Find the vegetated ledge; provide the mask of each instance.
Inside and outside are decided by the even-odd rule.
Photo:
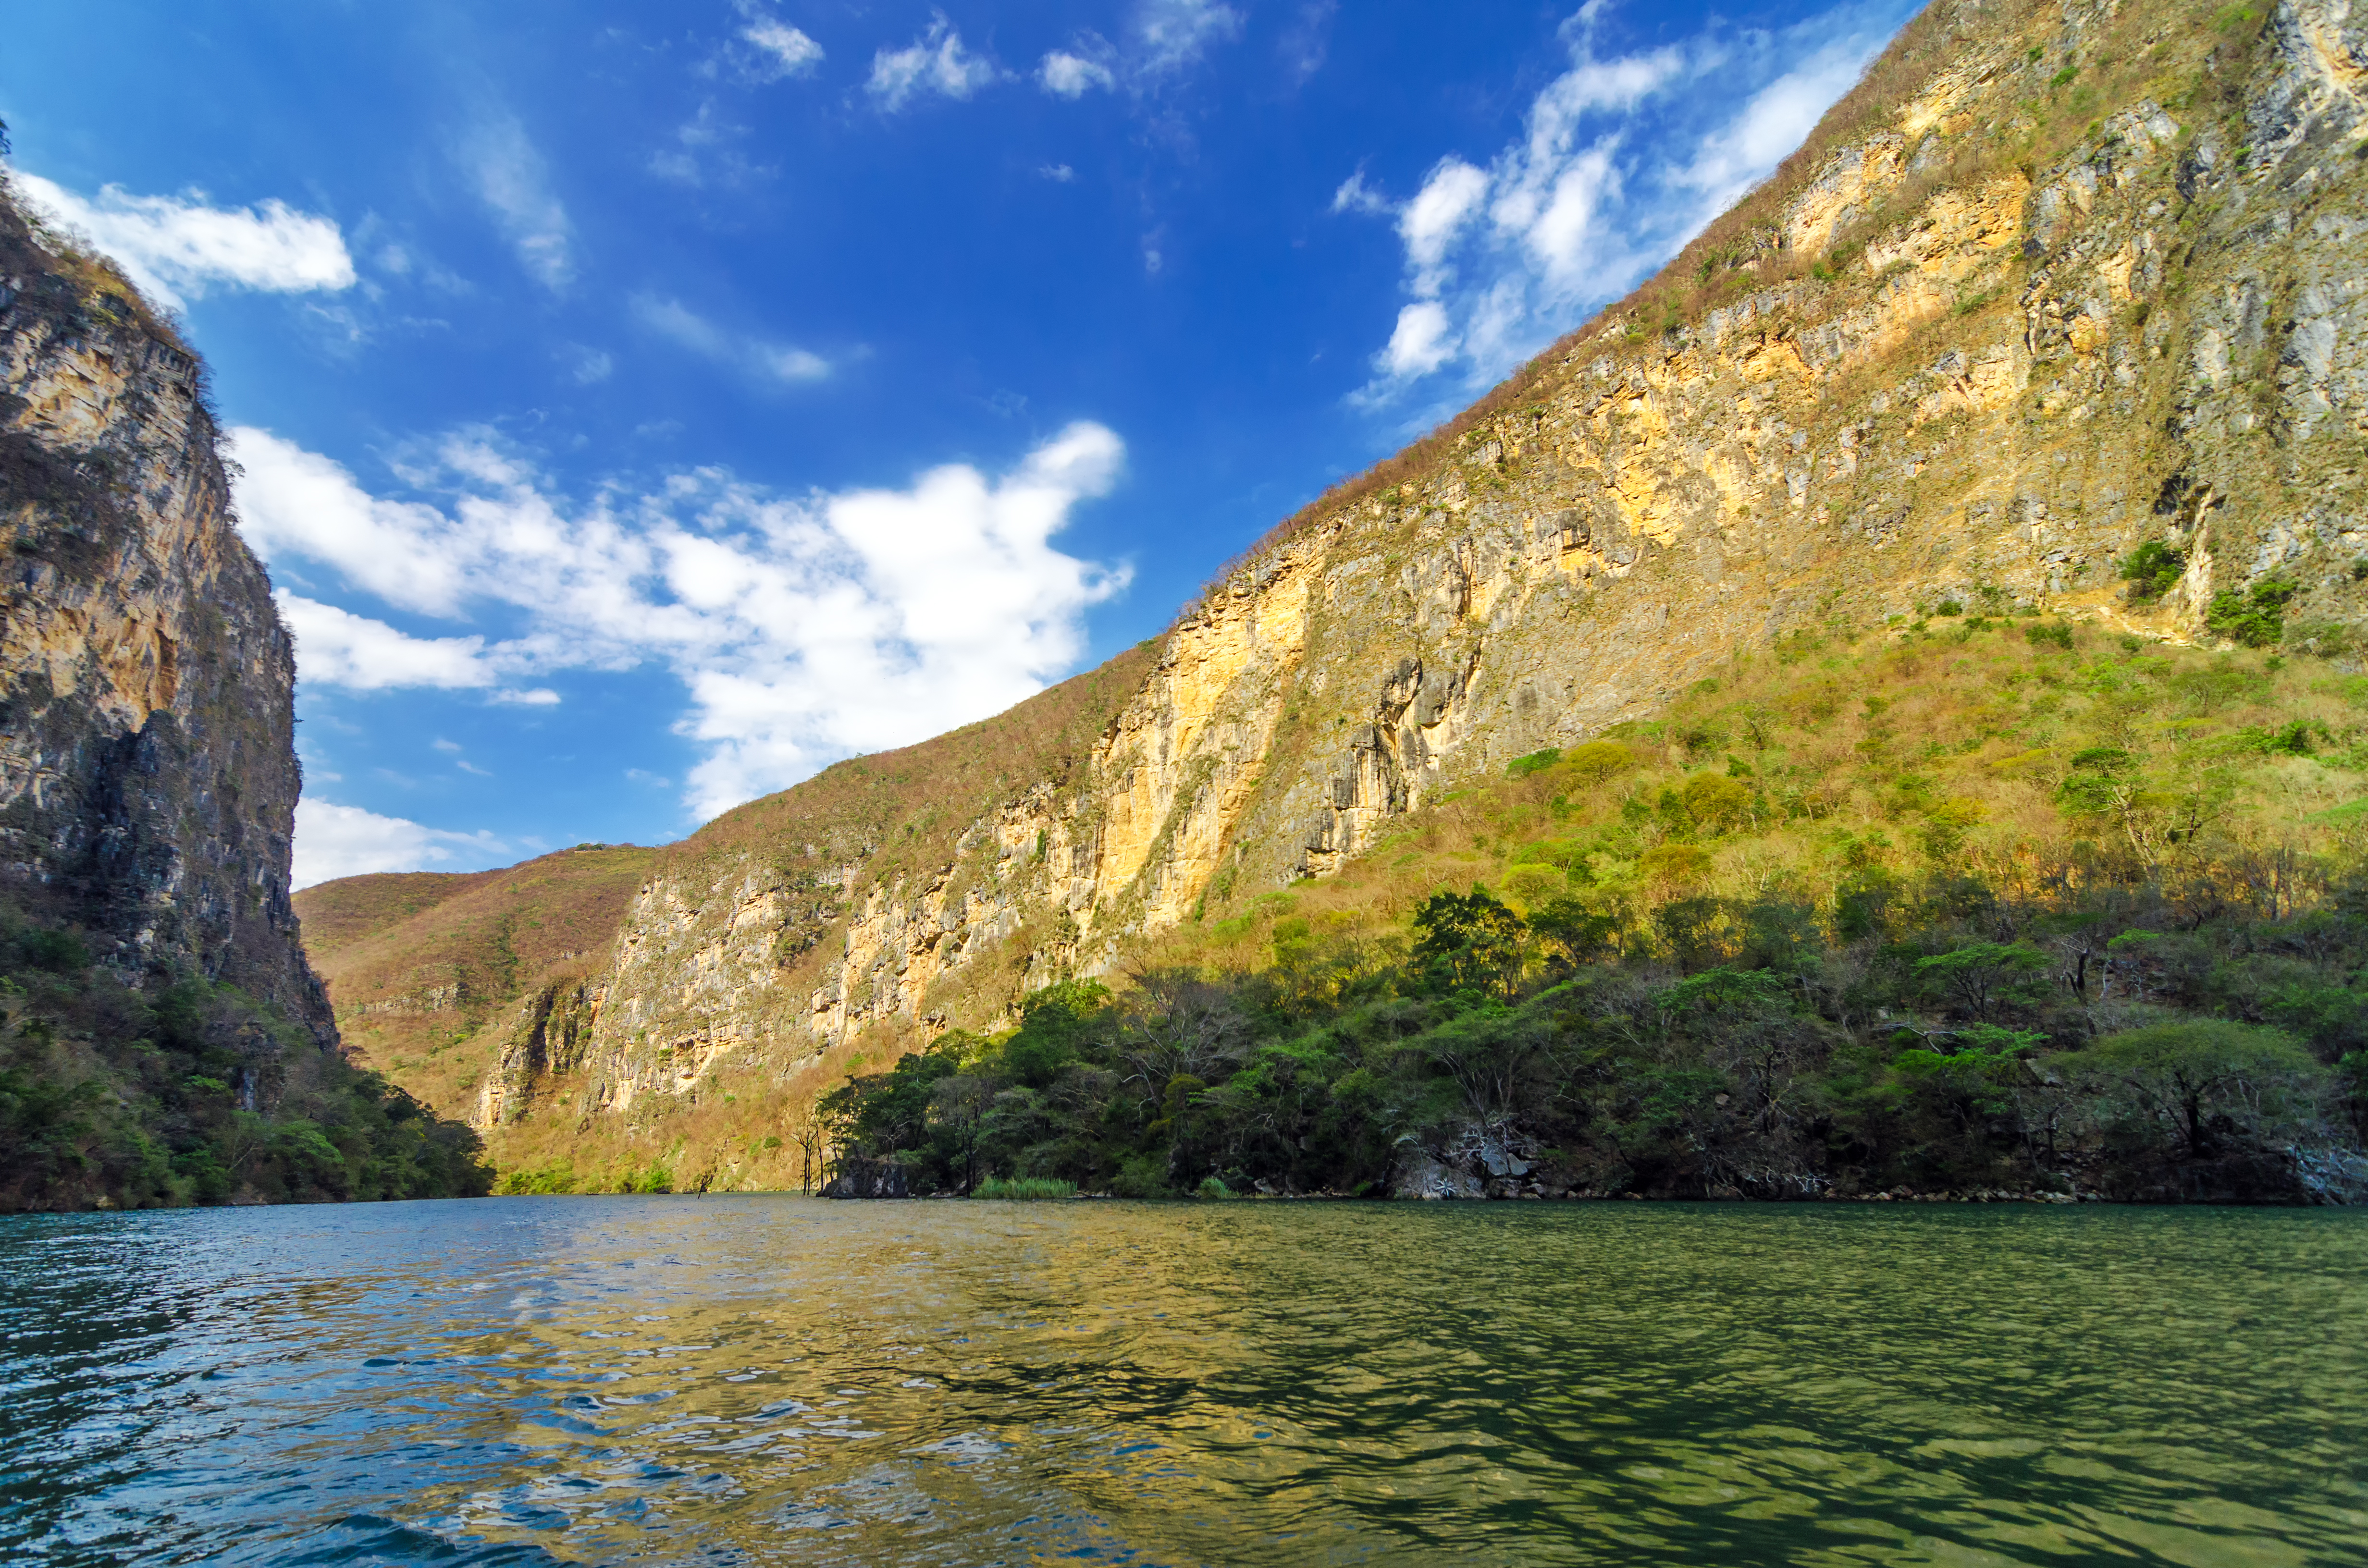
[[[1501,778],[1424,812],[1339,878],[1264,896],[1251,916],[1182,930],[1140,952],[1121,991],[1074,981],[1030,997],[1019,1028],[991,1039],[956,1033],[823,1096],[813,1134],[852,1190],[926,1196],[1016,1176],[1122,1197],[1581,1198],[2348,1203],[2368,1196],[2368,679],[2272,654],[2167,649],[2065,619],[1953,615],[1872,635],[1797,636],[1680,696],[1665,718],[1516,760]]]

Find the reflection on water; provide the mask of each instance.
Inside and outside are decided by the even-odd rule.
[[[828,1203],[745,1197],[551,1199],[0,1221],[0,1556],[56,1562],[914,1563],[1220,1562],[2355,1564],[2368,1560],[2368,1217],[2335,1212],[1776,1206]]]

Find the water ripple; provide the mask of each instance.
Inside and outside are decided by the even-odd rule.
[[[0,1554],[53,1562],[848,1563],[1555,1563],[2352,1564],[2368,1558],[2367,1216],[2321,1212],[1615,1205],[1531,1206],[829,1204],[746,1197],[500,1201],[0,1221]]]

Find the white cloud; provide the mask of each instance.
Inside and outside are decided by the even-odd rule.
[[[565,345],[558,356],[568,369],[571,378],[577,385],[589,386],[606,381],[614,370],[614,360],[608,352],[579,345]]]
[[[488,832],[467,834],[434,829],[408,820],[385,816],[359,808],[332,803],[306,796],[296,805],[291,885],[298,889],[345,877],[381,872],[431,869],[467,869],[497,863],[510,852],[507,845]]]
[[[1322,68],[1328,51],[1329,32],[1338,8],[1338,0],[1304,0],[1295,23],[1284,34],[1281,43],[1281,53],[1296,83],[1304,83]]]
[[[566,288],[575,277],[572,226],[563,204],[550,187],[546,164],[515,117],[505,115],[481,121],[460,149],[459,159],[529,276],[554,293]]]
[[[1211,44],[1229,40],[1240,33],[1242,14],[1214,0],[1141,0],[1133,17],[1133,29],[1143,70],[1155,75],[1177,71],[1197,62]]]
[[[754,74],[763,80],[775,81],[812,72],[825,54],[820,44],[798,28],[783,22],[753,0],[739,0],[738,8],[746,24],[739,36],[757,51],[758,65]]]
[[[301,676],[350,685],[488,685],[539,671],[663,664],[684,682],[692,700],[679,728],[707,751],[688,779],[689,804],[702,815],[797,780],[836,757],[908,743],[1006,708],[1073,667],[1085,648],[1083,611],[1123,588],[1129,572],[1063,554],[1051,542],[1081,501],[1108,493],[1123,467],[1124,445],[1105,426],[1081,422],[1046,442],[1001,477],[959,463],[925,472],[907,487],[778,497],[709,469],[677,474],[638,499],[609,486],[581,506],[552,496],[532,466],[476,431],[453,434],[405,476],[443,500],[438,506],[370,496],[343,467],[258,429],[234,430],[242,527],[269,558],[313,561],[419,608],[422,583],[435,585],[441,616],[498,609],[518,626],[504,641],[411,638],[347,610],[298,627]],[[495,699],[530,704],[557,698],[540,687]],[[381,549],[414,556],[409,572],[391,571]],[[372,547],[356,548],[346,529],[372,528]],[[329,608],[291,598],[296,617]]]
[[[1420,301],[1403,307],[1391,339],[1383,353],[1383,367],[1393,377],[1405,378],[1429,373],[1442,364],[1457,347],[1447,310],[1436,301]]]
[[[1162,82],[1198,62],[1212,46],[1240,36],[1243,16],[1232,6],[1211,0],[1138,0],[1120,46],[1089,30],[1076,36],[1070,48],[1047,52],[1040,62],[1036,79],[1043,91],[1075,100],[1092,90],[1125,89],[1139,96],[1156,92]]]
[[[523,689],[506,689],[491,693],[486,700],[496,705],[533,707],[552,706],[560,704],[563,700],[559,693],[548,688],[538,687]]]
[[[999,80],[1004,74],[992,62],[966,51],[960,37],[942,12],[939,12],[925,34],[908,48],[894,51],[883,50],[876,53],[867,87],[886,111],[901,109],[916,92],[931,92],[960,100]]]
[[[1039,67],[1038,80],[1043,90],[1074,100],[1092,89],[1110,90],[1117,85],[1116,75],[1110,67],[1097,60],[1064,51],[1055,51],[1045,55]]]
[[[1076,176],[1074,168],[1067,164],[1040,165],[1037,172],[1041,176],[1057,183],[1072,183]]]
[[[119,263],[130,279],[157,303],[177,309],[213,284],[275,292],[337,291],[353,286],[357,277],[340,228],[329,218],[297,212],[275,198],[250,209],[208,206],[203,191],[191,190],[179,197],[137,197],[110,183],[87,199],[41,176],[17,171],[11,183],[47,219],[85,238]]]
[[[1468,221],[1479,209],[1488,190],[1488,176],[1466,162],[1452,156],[1439,162],[1417,195],[1402,210],[1398,227],[1415,278],[1413,291],[1422,295],[1436,294],[1445,280],[1445,256]]]
[[[356,689],[417,687],[465,688],[494,686],[500,677],[485,658],[484,637],[416,639],[387,624],[280,590],[274,594],[283,619],[296,640],[299,664],[306,680]]]
[[[675,300],[644,294],[635,296],[631,304],[635,317],[652,331],[705,358],[741,368],[757,377],[792,383],[824,379],[832,371],[828,361],[812,352],[791,346],[773,344],[727,332]]]
[[[1329,210],[1334,214],[1353,211],[1370,214],[1385,213],[1393,210],[1393,205],[1381,191],[1368,185],[1360,167],[1336,189]]]
[[[431,614],[451,614],[458,609],[466,579],[461,559],[466,543],[452,522],[433,507],[376,499],[364,493],[343,466],[261,430],[244,426],[230,433],[231,455],[246,471],[235,489],[242,535],[265,557],[294,554],[335,568],[351,584],[397,607]]]
[[[457,755],[464,749],[460,744],[442,737],[438,737],[430,743],[433,749],[449,754]]]
[[[1864,69],[1867,57],[1862,38],[1847,36],[1835,40],[1754,96],[1736,118],[1700,145],[1692,160],[1676,175],[1676,183],[1702,193],[1700,210],[1703,222],[1727,209],[1804,140],[1827,108],[1846,93]]]
[[[1409,298],[1374,363],[1380,378],[1355,395],[1367,405],[1390,401],[1412,381],[1457,366],[1466,385],[1489,381],[1636,282],[1789,154],[1910,11],[1900,0],[1850,0],[1779,32],[1709,30],[1678,44],[1602,59],[1596,51],[1609,0],[1591,0],[1561,28],[1572,63],[1532,98],[1520,136],[1482,166],[1452,153],[1437,162],[1412,200],[1390,210],[1358,173],[1335,192],[1334,212],[1395,210]]]

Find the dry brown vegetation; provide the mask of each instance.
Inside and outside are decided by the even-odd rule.
[[[309,959],[329,986],[347,1048],[438,1106],[452,1108],[459,1078],[473,1075],[480,1063],[439,1061],[453,1044],[498,1017],[515,999],[560,973],[600,964],[629,902],[656,859],[657,851],[627,846],[567,849],[508,869],[483,872],[385,874],[343,879],[308,888],[294,896]]]
[[[1430,894],[1486,884],[1523,913],[1570,898],[1609,921],[1606,939],[1650,951],[1668,905],[1787,898],[1831,916],[1853,890],[1920,884],[1937,874],[1962,874],[2005,896],[2042,901],[2100,885],[2160,886],[2201,913],[2236,904],[2276,919],[2317,896],[2335,869],[2368,856],[2368,677],[2340,676],[2324,663],[2146,644],[2069,622],[1972,619],[1845,639],[1795,638],[1684,694],[1660,721],[1618,727],[1602,741],[1533,759],[1521,775],[1448,796],[1400,824],[1336,878],[1261,895],[1244,915],[1184,926],[1133,956],[1134,967],[1193,966],[1244,974],[1333,949],[1403,943],[1408,914]],[[2066,805],[2066,780],[2096,774],[2099,751],[2118,752],[2127,809],[2099,816]]]
[[[946,864],[955,839],[988,810],[1042,781],[1058,790],[1076,778],[1090,758],[1095,742],[1141,685],[1157,656],[1157,643],[1145,642],[992,718],[910,746],[841,761],[795,787],[726,812],[665,853],[668,871],[715,856],[751,850],[836,865],[864,858],[866,881],[889,882],[902,870]]]

